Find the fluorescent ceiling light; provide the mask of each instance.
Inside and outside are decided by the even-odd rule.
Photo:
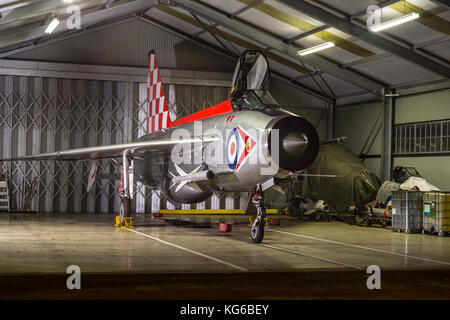
[[[329,42],[325,43],[315,46],[302,50],[298,51],[297,54],[298,55],[302,56],[313,53],[319,51],[329,48],[334,47],[335,44],[332,42]]]
[[[377,32],[383,30],[402,24],[416,19],[420,17],[419,13],[414,12],[388,21],[369,27],[369,30],[373,32]]]
[[[63,0],[64,3],[72,3],[72,0]]]
[[[54,18],[50,23],[46,29],[45,28],[45,33],[50,34],[52,33],[59,24],[59,20],[56,18]]]

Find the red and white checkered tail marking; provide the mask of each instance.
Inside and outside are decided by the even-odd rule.
[[[161,80],[160,73],[156,58],[156,55],[154,51],[150,51],[148,58],[149,58],[148,65],[148,100],[149,110],[148,129],[147,127],[149,133],[158,131],[162,129],[170,127],[170,122],[169,111],[166,98],[164,91],[163,85]]]

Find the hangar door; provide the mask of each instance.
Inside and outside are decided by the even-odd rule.
[[[132,141],[146,133],[147,123],[146,93],[145,84],[134,82],[123,82],[15,76],[0,76],[0,156],[4,157],[42,153],[67,149],[119,143]],[[23,162],[19,161],[4,164],[2,171],[8,174],[11,197],[11,210],[27,209],[44,212],[118,212],[119,198],[117,194],[120,182],[103,179],[97,179],[91,191],[86,192],[91,160],[74,162],[42,161]],[[165,89],[171,111],[173,117],[181,117],[224,100],[228,98],[229,89],[224,87],[214,87],[183,85],[165,85]],[[137,212],[149,212],[172,206],[160,196],[159,192],[143,188],[141,184],[136,184],[133,206]],[[238,208],[242,200],[239,194],[229,195],[215,196],[206,202],[191,207],[206,208]],[[98,172],[99,178],[106,177],[120,173],[111,160],[100,160]]]

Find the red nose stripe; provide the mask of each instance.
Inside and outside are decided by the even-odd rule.
[[[191,122],[208,118],[222,114],[233,112],[231,104],[231,98],[221,103],[206,109],[198,111],[192,114],[182,118],[176,120],[172,122],[170,127],[172,127]]]

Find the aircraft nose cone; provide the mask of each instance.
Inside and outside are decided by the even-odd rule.
[[[297,131],[292,131],[294,132],[290,132],[283,138],[282,143],[283,148],[285,152],[291,156],[295,156],[299,154],[303,154],[306,150],[308,145],[308,139],[304,133]]]
[[[306,168],[312,164],[316,157],[319,149],[319,139],[316,131],[312,124],[303,118],[294,116],[288,116],[280,119],[270,126],[269,142],[268,146],[270,155],[273,161],[277,163],[280,168],[289,171],[298,171]]]

